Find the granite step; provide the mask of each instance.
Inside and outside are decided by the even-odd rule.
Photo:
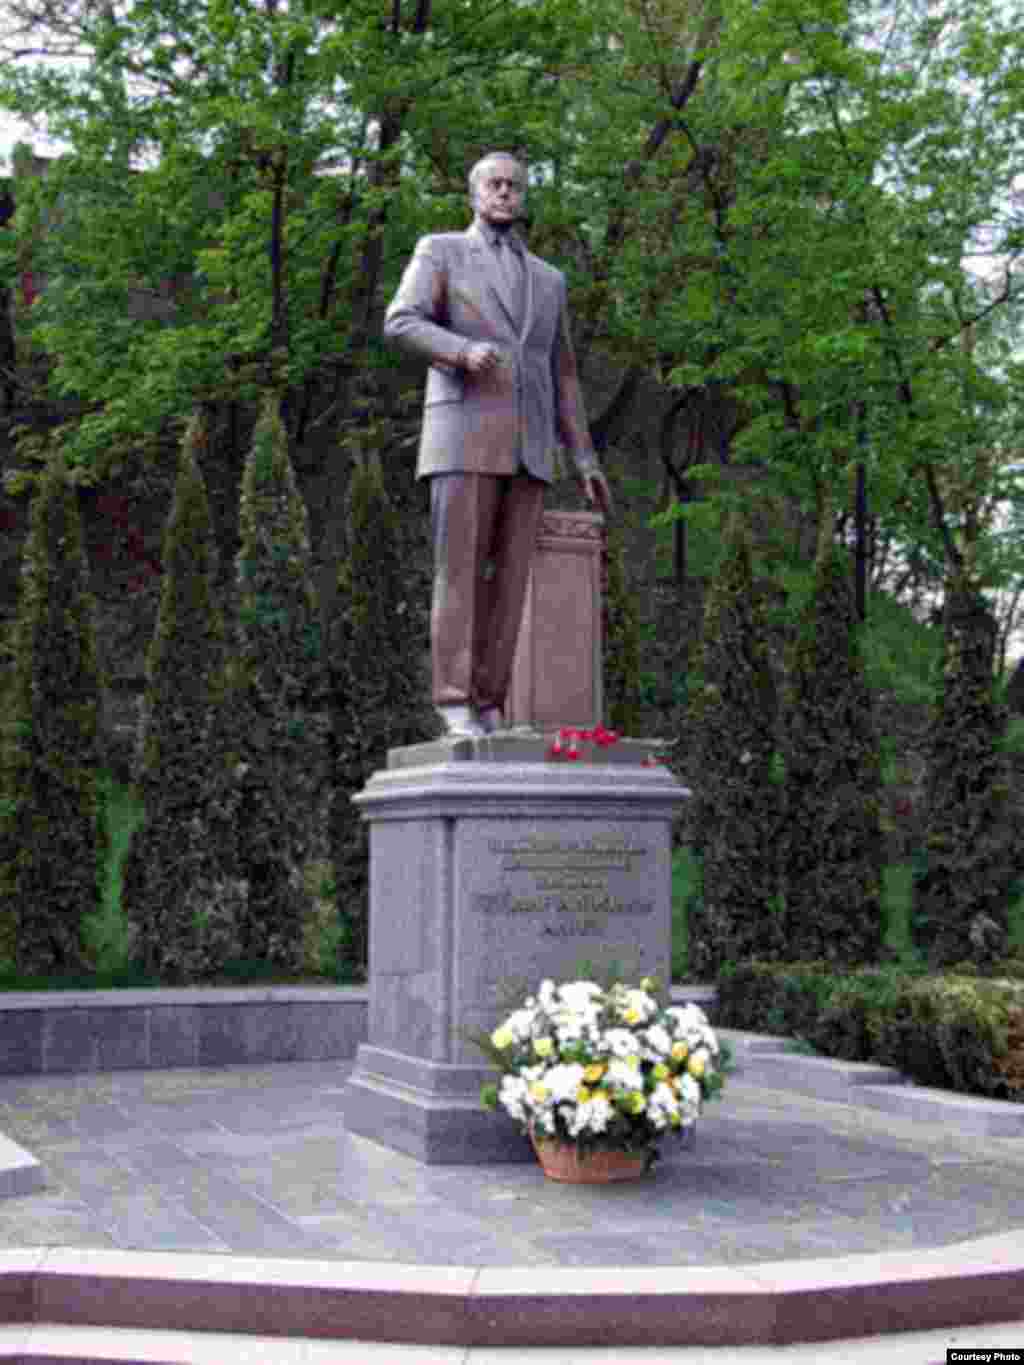
[[[1024,1137],[1024,1104],[917,1085],[910,1083],[902,1086],[866,1084],[856,1091],[856,1102],[870,1108],[930,1123],[938,1122],[955,1126],[958,1132],[990,1137]]]

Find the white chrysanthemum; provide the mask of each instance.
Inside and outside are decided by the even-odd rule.
[[[669,1056],[672,1045],[672,1039],[668,1031],[660,1024],[654,1024],[645,1030],[643,1037],[645,1041],[656,1055],[652,1060]]]
[[[512,1118],[521,1123],[526,1122],[526,1105],[528,1089],[527,1082],[519,1076],[506,1075],[502,1079],[499,1091],[499,1101]]]
[[[562,985],[558,992],[561,1002],[575,1012],[583,1013],[588,1011],[592,1008],[593,1002],[603,995],[602,989],[593,982],[583,981],[577,981]]]
[[[557,1023],[555,1031],[559,1044],[566,1045],[582,1041],[585,1036],[585,1031],[579,1020],[573,1019]]]
[[[665,1013],[671,1019],[675,1038],[686,1042],[689,1047],[693,1048],[706,1043],[708,1038],[714,1037],[703,1011],[694,1005],[690,1004],[683,1007],[670,1007]]]
[[[567,1122],[567,1127],[571,1136],[575,1137],[584,1132],[599,1134],[605,1131],[612,1117],[613,1109],[605,1097],[598,1096],[577,1106]]]
[[[565,1063],[552,1066],[546,1073],[543,1079],[551,1094],[553,1103],[557,1104],[575,1098],[576,1093],[583,1082],[584,1067],[578,1063]]]
[[[671,1120],[680,1113],[679,1102],[673,1090],[663,1082],[657,1085],[647,1100],[647,1115],[654,1127],[660,1130],[668,1126]]]
[[[701,1092],[698,1082],[688,1075],[682,1075],[679,1080],[679,1095],[681,1112],[685,1121],[690,1121],[700,1116]]]
[[[640,989],[622,987],[615,992],[615,1004],[620,1013],[636,1016],[634,1022],[642,1022],[652,1017],[657,1011],[658,1006],[656,1000],[646,992]]]
[[[604,1079],[605,1083],[614,1088],[632,1091],[643,1089],[643,1079],[640,1069],[631,1065],[626,1060],[615,1058],[609,1064]]]
[[[603,1049],[610,1053],[614,1057],[624,1058],[636,1054],[638,1047],[638,1041],[636,1035],[628,1029],[613,1028],[606,1031],[602,1040]]]
[[[556,990],[554,982],[550,979],[546,979],[541,982],[538,993],[539,1002],[542,1008],[549,1010],[554,1007],[556,995]]]
[[[535,1010],[523,1008],[514,1012],[506,1020],[503,1027],[512,1034],[516,1041],[522,1042],[531,1036],[535,1019]]]

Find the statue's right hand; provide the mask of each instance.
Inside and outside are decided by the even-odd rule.
[[[500,349],[491,343],[484,342],[472,343],[464,349],[462,360],[463,365],[472,374],[485,374],[501,363],[502,355]]]

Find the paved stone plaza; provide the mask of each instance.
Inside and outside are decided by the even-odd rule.
[[[759,1086],[755,1065],[732,1077],[721,1100],[707,1108],[693,1153],[673,1153],[642,1183],[597,1189],[548,1184],[535,1165],[432,1167],[344,1133],[341,1112],[347,1063],[310,1063],[0,1079],[0,1132],[39,1158],[46,1184],[39,1192],[0,1200],[0,1246],[78,1246],[469,1266],[729,1266],[938,1247],[1024,1227],[1024,1138],[977,1136],[956,1125],[896,1116]]]

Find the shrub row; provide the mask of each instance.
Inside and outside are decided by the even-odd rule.
[[[825,962],[787,964],[756,962],[725,966],[720,974],[715,1022],[720,1026],[793,1036],[826,1056],[891,1065],[921,1084],[1024,1103],[1024,962],[1015,959],[998,965],[991,978],[955,969],[945,975],[927,975],[889,967],[869,968],[850,974],[836,975]]]

